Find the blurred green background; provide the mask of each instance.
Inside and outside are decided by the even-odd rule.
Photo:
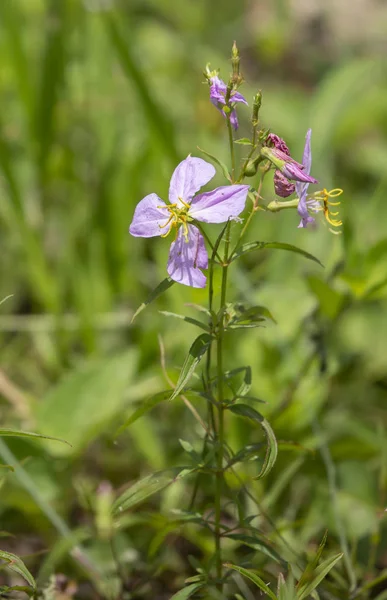
[[[169,375],[174,380],[196,331],[161,316],[158,311],[188,312],[185,303],[206,303],[206,292],[176,285],[142,313],[131,327],[131,314],[165,276],[169,241],[134,239],[127,234],[135,205],[145,194],[156,192],[165,199],[172,170],[187,154],[200,155],[197,146],[228,162],[225,122],[209,101],[209,91],[202,74],[207,61],[227,79],[232,41],[237,40],[246,82],[242,90],[249,103],[257,89],[264,91],[260,123],[285,138],[295,158],[301,159],[306,128],[312,127],[313,173],[326,188],[343,187],[340,215],[344,222],[342,235],[334,236],[322,222],[317,231],[298,230],[296,212],[257,213],[248,239],[292,243],[316,255],[325,265],[324,270],[294,254],[268,250],[249,255],[230,272],[230,298],[268,306],[279,324],[229,339],[228,368],[252,364],[254,394],[268,402],[261,409],[284,444],[271,477],[253,485],[253,491],[285,538],[301,553],[328,531],[332,547],[346,539],[350,552],[340,572],[345,579],[374,577],[386,568],[387,544],[383,531],[386,485],[387,295],[387,71],[386,66],[387,4],[375,1],[243,0],[0,0],[0,206],[1,296],[0,317],[1,354],[0,405],[2,424],[67,439],[73,446],[8,438],[0,446],[1,463],[18,465],[14,473],[2,470],[1,528],[15,536],[2,539],[2,548],[24,556],[33,573],[39,573],[53,546],[67,533],[53,524],[50,506],[72,531],[86,526],[85,542],[99,569],[109,578],[115,569],[103,539],[99,539],[96,518],[100,481],[109,481],[116,489],[150,472],[184,462],[179,436],[200,449],[201,430],[180,400],[158,406],[116,438],[116,431],[142,400],[167,387],[160,364],[158,334],[162,335]],[[162,598],[165,589],[173,592],[192,571],[185,556],[198,550],[208,557],[209,540],[194,528],[178,532],[181,539],[161,546],[168,509],[189,503],[184,485],[178,484],[151,505],[160,515],[144,523],[135,512],[116,534],[125,570],[135,580],[133,598]],[[261,439],[261,434],[244,423],[227,424],[232,447]],[[75,571],[62,547],[41,577],[60,570],[72,577]],[[241,108],[239,138],[249,135],[249,109]],[[272,526],[262,518],[261,528],[281,546]],[[262,193],[268,202],[274,197],[271,183]],[[254,464],[240,472],[244,478],[257,472]],[[195,399],[197,409],[204,414],[205,406]],[[215,182],[223,185],[221,172]]]

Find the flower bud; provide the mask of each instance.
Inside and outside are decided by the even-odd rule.
[[[253,125],[257,125],[258,123],[258,116],[262,101],[262,95],[261,91],[258,91],[253,98],[253,108],[252,121]]]
[[[259,156],[254,159],[251,159],[244,170],[244,175],[247,177],[252,177],[257,173],[260,162],[262,162],[262,158],[263,157]]]

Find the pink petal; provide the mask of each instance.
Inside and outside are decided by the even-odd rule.
[[[219,187],[212,191],[196,196],[192,202],[189,212],[189,216],[200,221],[210,223],[221,223],[238,216],[244,209],[249,187],[248,185],[232,185]]]
[[[169,191],[169,202],[176,203],[180,206],[183,206],[179,198],[185,202],[190,203],[194,195],[199,189],[210,181],[215,175],[215,168],[209,163],[199,158],[189,156],[178,165],[173,174],[171,179]]]
[[[152,193],[142,199],[136,207],[132,222],[129,228],[131,235],[138,237],[152,237],[161,235],[166,232],[167,228],[166,225],[169,218],[169,213],[167,209],[167,206],[156,194]]]
[[[198,228],[192,225],[188,225],[188,242],[184,235],[184,228],[180,226],[176,240],[172,244],[170,248],[167,270],[170,277],[177,282],[191,287],[204,288],[206,284],[206,276],[199,270],[208,268],[208,257],[203,237]]]

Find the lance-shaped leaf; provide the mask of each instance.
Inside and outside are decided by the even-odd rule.
[[[158,297],[171,287],[174,283],[176,282],[169,277],[167,277],[150,293],[148,297],[138,308],[135,312],[131,320],[131,324],[142,310],[143,310],[152,302]]]
[[[245,254],[255,250],[259,250],[268,248],[279,249],[299,254],[310,260],[311,260],[317,263],[321,266],[323,266],[321,262],[316,257],[309,253],[293,245],[287,243],[275,242],[263,242],[257,241],[255,242],[249,242],[244,244],[237,249],[232,256],[230,260],[231,262],[235,260],[241,256]]]
[[[230,411],[239,416],[247,418],[258,424],[263,428],[266,435],[267,443],[267,448],[265,458],[260,472],[256,478],[257,479],[261,478],[268,474],[274,465],[278,452],[277,442],[273,431],[267,420],[257,411],[248,405],[242,404],[235,404],[229,407]]]
[[[171,312],[167,311],[159,311],[160,313],[161,314],[168,317],[172,317],[183,320],[188,323],[196,326],[202,329],[207,332],[211,331],[209,326],[207,324],[200,321],[191,317]]]
[[[273,559],[284,567],[288,566],[287,565],[286,561],[280,557],[280,555],[270,545],[265,539],[256,535],[255,536],[251,535],[230,533],[230,534],[225,533],[224,537],[240,542],[245,545],[268,556]]]
[[[213,339],[209,334],[201,334],[193,343],[185,360],[178,379],[175,390],[173,392],[170,398],[171,401],[180,394],[192,376],[197,366],[209,347]]]
[[[141,402],[137,409],[135,409],[126,421],[118,429],[116,434],[117,436],[122,433],[125,429],[137,421],[141,417],[149,411],[160,403],[167,399],[170,395],[170,390],[165,390],[160,392]]]
[[[0,428],[0,437],[19,437],[38,438],[56,441],[66,444],[71,447],[70,443],[63,439],[45,435],[32,432],[23,431],[21,430],[17,430],[6,428]]]
[[[195,592],[202,588],[204,584],[202,583],[194,583],[180,590],[169,599],[172,600],[186,600],[191,597],[192,597]]]
[[[225,163],[224,163],[214,156],[206,151],[198,147],[198,150],[221,168],[222,172],[226,179],[230,182],[232,182],[232,179]]]
[[[338,561],[342,558],[343,554],[339,553],[323,561],[313,572],[310,576],[310,580],[308,582],[304,582],[301,586],[297,585],[297,600],[303,600],[309,596],[313,592],[334,566]]]
[[[192,472],[192,470],[179,467],[174,469],[163,470],[147,476],[135,483],[121,494],[116,500],[113,505],[112,510],[113,515],[117,516],[124,511],[129,509],[141,503],[151,496],[167,487],[174,482]]]
[[[12,553],[0,550],[0,559],[6,562],[8,568],[22,576],[33,589],[35,592],[36,588],[36,583],[34,578],[27,568],[23,562],[19,557]]]
[[[277,600],[276,596],[273,592],[268,586],[259,576],[254,570],[248,569],[235,565],[228,563],[227,562],[224,566],[230,569],[232,569],[238,572],[245,577],[251,580],[259,589],[267,594],[271,600]]]

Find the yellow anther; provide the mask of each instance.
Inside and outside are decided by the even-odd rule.
[[[161,237],[167,237],[173,228],[177,230],[180,223],[183,225],[184,231],[184,236],[188,242],[188,229],[187,220],[188,216],[187,213],[190,205],[186,203],[180,198],[179,198],[184,206],[183,208],[174,203],[167,205],[160,206],[159,208],[167,209],[169,213],[169,218],[163,225],[159,225],[160,229],[168,228],[165,233],[161,234]]]

